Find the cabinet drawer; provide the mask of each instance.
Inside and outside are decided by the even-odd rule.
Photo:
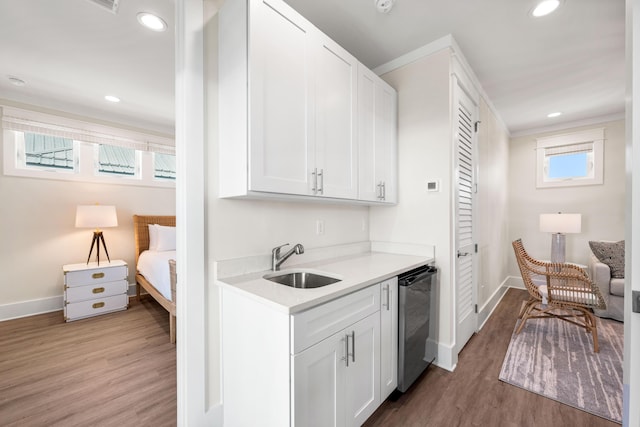
[[[65,295],[66,295],[65,299],[67,303],[73,303],[86,300],[106,297],[126,293],[128,286],[127,280],[120,280],[115,282],[99,283],[83,286],[70,287],[66,289]]]
[[[291,316],[291,335],[292,339],[291,352],[295,354],[328,337],[380,309],[380,286],[378,284],[303,312]]]
[[[127,278],[128,270],[126,265],[115,266],[99,268],[95,268],[73,271],[67,271],[65,274],[65,285],[69,287],[81,286],[98,284],[112,282]]]
[[[125,294],[121,294],[112,296],[68,304],[65,307],[65,316],[67,321],[80,319],[97,315],[113,311],[123,310],[127,308],[128,302],[128,296]]]

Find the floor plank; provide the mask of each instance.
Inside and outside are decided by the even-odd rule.
[[[473,336],[460,354],[457,368],[452,373],[432,365],[409,390],[396,401],[387,400],[365,423],[365,427],[416,427],[493,426],[515,427],[530,426],[561,427],[570,426],[593,427],[614,427],[620,425],[508,384],[499,381],[498,377],[516,320],[521,301],[527,299],[526,291],[510,289],[480,332]]]
[[[0,323],[0,425],[5,426],[176,426],[176,347],[169,342],[169,322],[167,312],[153,300],[147,299],[138,304],[134,303],[128,310],[68,323],[64,322],[62,312],[49,313]]]

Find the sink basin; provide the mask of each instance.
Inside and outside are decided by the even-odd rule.
[[[263,276],[264,279],[277,283],[295,288],[305,289],[322,287],[328,285],[341,281],[341,279],[327,275],[321,272],[311,270],[295,269],[293,270],[287,270],[270,273]]]

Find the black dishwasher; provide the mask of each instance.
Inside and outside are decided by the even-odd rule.
[[[437,268],[433,266],[422,266],[398,276],[399,294],[398,302],[399,306],[398,360],[398,390],[404,393],[430,364],[435,360],[437,350],[435,345],[427,345],[430,331],[430,324],[434,321],[433,317],[436,313],[435,300],[435,288],[437,284]]]

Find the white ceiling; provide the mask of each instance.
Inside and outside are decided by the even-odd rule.
[[[592,119],[622,117],[624,110],[625,55],[624,50],[624,0],[563,0],[560,9],[550,16],[534,19],[529,16],[534,0],[397,0],[394,9],[387,15],[377,13],[372,0],[285,0],[369,67],[374,68],[451,33],[504,122],[513,134]],[[155,33],[140,26],[135,18],[138,11],[158,12],[173,27],[173,0],[120,0],[119,14],[115,15],[86,0],[0,0],[0,98],[62,110],[173,134],[174,112],[174,44],[172,32]],[[16,76],[28,82],[25,87],[14,87],[6,76]],[[109,104],[102,99],[108,92],[123,99],[120,104]],[[549,119],[546,114],[555,111],[564,112],[559,118]]]

